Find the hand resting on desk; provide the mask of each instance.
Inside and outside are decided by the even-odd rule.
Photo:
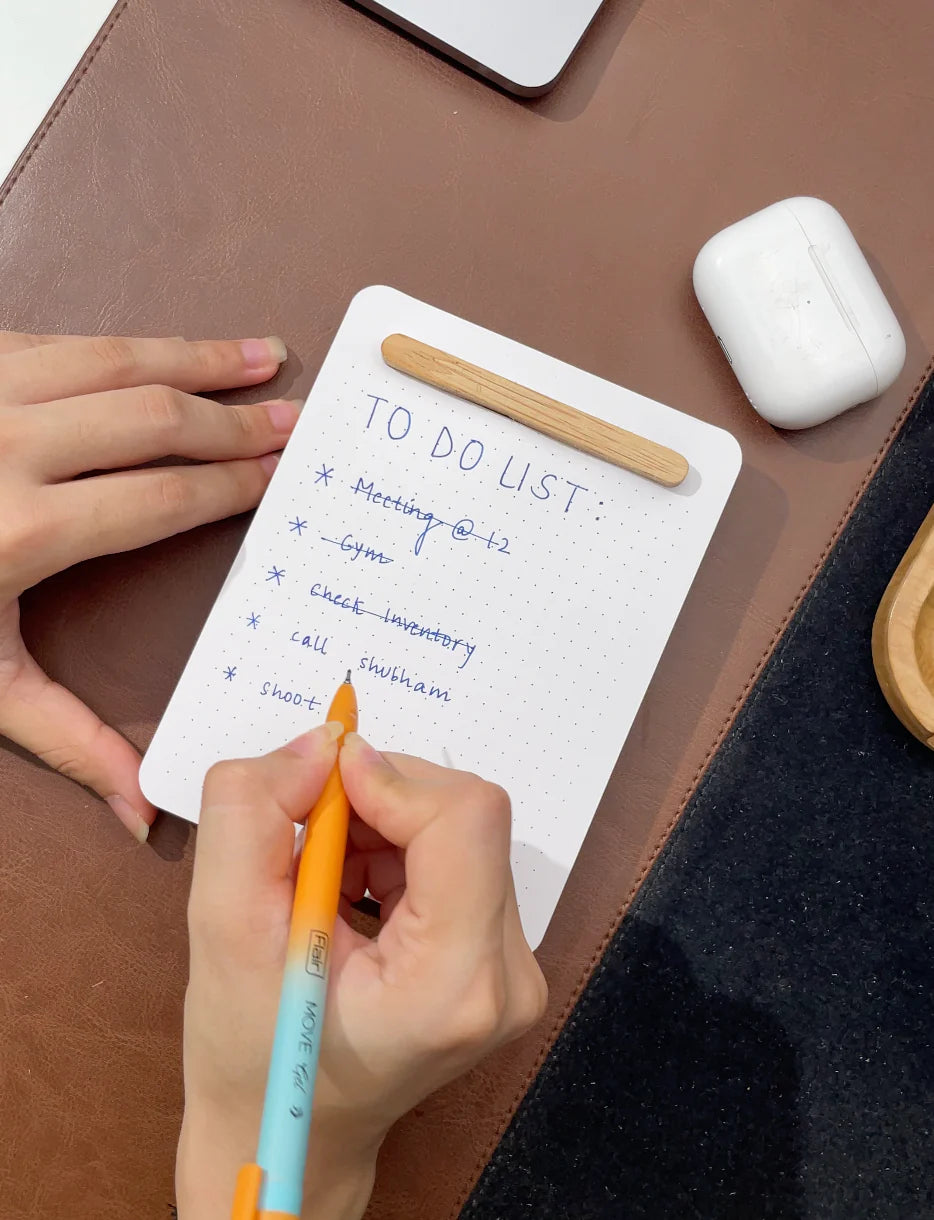
[[[352,733],[341,752],[342,781],[354,809],[342,889],[344,912],[368,890],[381,904],[381,931],[372,942],[339,919],[332,948],[331,975],[314,1107],[303,1220],[359,1220],[372,1190],[378,1148],[389,1127],[407,1110],[541,1018],[546,998],[545,981],[522,933],[509,862],[510,804],[504,791],[475,777],[402,755],[382,755]],[[264,758],[217,764],[205,784],[189,910],[190,976],[185,1009],[185,1109],[176,1174],[179,1220],[229,1220],[237,1170],[254,1159],[289,929],[296,855],[294,829],[319,796],[337,754],[333,736],[325,725]]]
[[[201,524],[248,510],[258,503],[299,412],[295,404],[278,400],[254,406],[225,407],[195,396],[199,392],[259,384],[274,376],[286,354],[281,339],[187,343],[181,339],[62,338],[0,333],[0,732],[99,793],[136,838],[144,841],[156,812],[139,791],[137,750],[69,692],[49,679],[27,652],[20,633],[18,597],[29,586],[86,558],[133,549]],[[195,460],[201,464],[137,470],[125,468],[171,455]]]

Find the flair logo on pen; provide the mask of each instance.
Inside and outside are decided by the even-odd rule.
[[[310,933],[308,950],[306,960],[306,973],[321,978],[325,977],[327,965],[329,938],[327,934],[320,931],[314,930]]]

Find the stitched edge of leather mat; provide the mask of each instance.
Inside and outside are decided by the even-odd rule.
[[[2,207],[18,180],[47,135],[81,81],[90,68],[99,53],[131,0],[119,0],[79,62],[39,127],[0,186],[0,209]]]

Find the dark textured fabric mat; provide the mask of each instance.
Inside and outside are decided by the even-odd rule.
[[[934,1216],[934,754],[913,740],[888,710],[874,677],[869,644],[873,617],[889,579],[934,499],[934,386],[932,380],[854,514],[572,1015],[462,1214],[471,1220],[536,1217],[736,1220],[863,1217],[917,1220]]]

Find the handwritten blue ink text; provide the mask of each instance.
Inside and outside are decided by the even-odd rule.
[[[479,477],[494,476],[498,470],[497,488],[518,494],[525,492],[541,502],[552,500],[562,504],[564,513],[569,513],[578,493],[587,493],[589,488],[552,472],[537,474],[530,479],[531,462],[526,462],[523,467],[519,459],[500,450],[499,456],[491,445],[467,433],[457,438],[449,425],[441,426],[429,450],[425,439],[426,450],[430,459],[455,465],[459,471],[467,473],[479,471]],[[385,408],[383,421],[377,423],[377,433],[383,426],[388,439],[398,443],[411,435],[410,443],[418,437],[419,428],[413,429],[414,411],[399,404],[390,404],[386,397],[375,394],[366,394],[371,404],[365,427],[369,431],[373,426],[381,406]]]
[[[393,562],[392,558],[368,545],[354,539],[352,534],[348,533],[340,540],[328,538],[322,536],[321,540],[339,547],[341,551],[349,556],[352,563],[361,558],[384,565]]]
[[[448,522],[400,495],[376,490],[373,481],[366,482],[359,476],[355,484],[350,485],[354,494],[363,494],[367,503],[411,516],[424,523],[424,527],[415,540],[414,553],[420,556],[425,542],[432,530],[439,528],[450,532],[451,540],[459,542],[474,538],[486,543],[488,549],[495,549],[504,554],[510,554],[508,537],[499,537],[492,531],[488,536],[478,532],[474,520],[464,517],[453,523]]]
[[[411,675],[407,674],[404,666],[382,664],[377,658],[361,657],[359,664],[359,668],[393,684],[397,684],[413,693],[422,694],[428,697],[433,697],[445,703],[450,702],[449,692],[430,683],[414,679]]]
[[[303,635],[298,631],[294,631],[290,637],[291,641],[320,654],[326,656],[326,648],[329,637],[322,637],[317,634],[313,637],[310,635]]]
[[[414,638],[423,639],[455,654],[462,650],[465,655],[457,668],[463,669],[471,659],[476,649],[476,644],[445,631],[437,626],[426,625],[413,618],[409,618],[405,611],[400,612],[388,605],[384,611],[370,610],[359,596],[332,589],[323,582],[317,582],[310,588],[310,596],[323,598],[339,609],[346,610],[358,616],[362,615],[373,617],[390,626],[399,629]],[[300,632],[295,632],[292,636],[293,642],[300,642]]]
[[[279,687],[277,682],[264,681],[260,690],[261,695],[276,698],[281,701],[299,706],[304,704],[310,710],[321,706],[321,701],[314,696],[306,696],[299,691],[285,690]]]

